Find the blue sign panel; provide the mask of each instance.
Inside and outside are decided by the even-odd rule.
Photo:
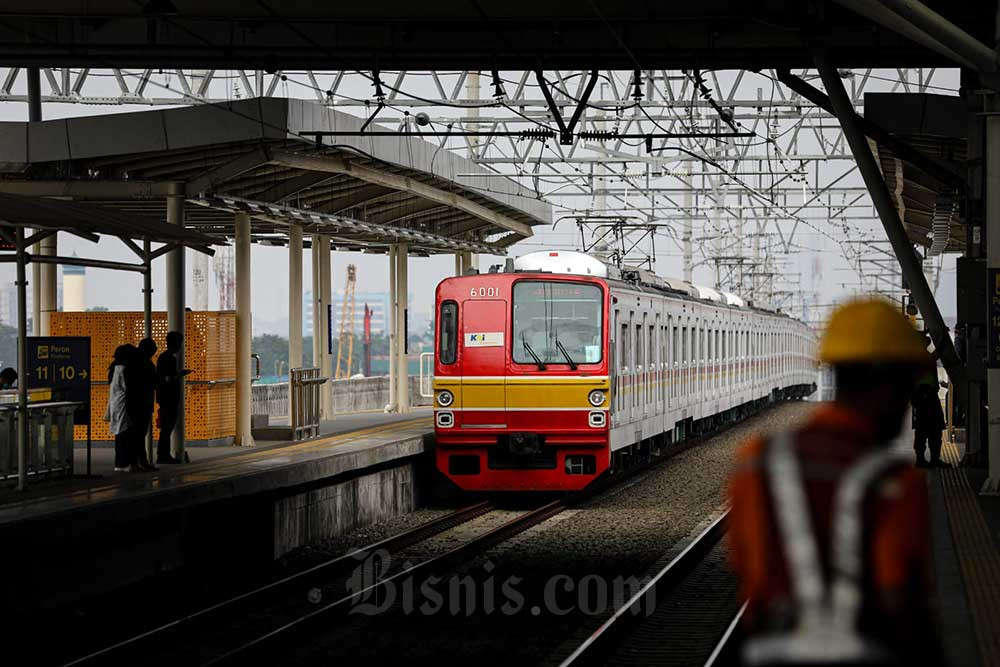
[[[86,403],[86,407],[77,410],[73,421],[77,424],[89,424],[91,392],[90,337],[27,337],[27,367],[22,375],[28,389],[50,389],[54,401],[77,401]]]

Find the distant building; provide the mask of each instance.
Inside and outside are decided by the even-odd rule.
[[[17,288],[12,286],[0,289],[0,323],[13,327],[17,327]],[[29,286],[27,293],[27,307],[29,320],[33,311],[33,304],[32,291]]]
[[[86,293],[85,288],[86,272],[86,268],[82,266],[63,266],[62,273],[63,299],[63,305],[62,310],[69,312],[81,312],[86,311]]]
[[[17,327],[17,286],[0,287],[0,323],[12,327]],[[27,292],[27,304],[29,333],[33,331],[32,315],[33,311],[33,291],[29,285]],[[63,285],[62,280],[57,280],[57,310],[63,310]]]

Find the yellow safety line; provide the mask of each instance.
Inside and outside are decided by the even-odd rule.
[[[981,664],[1000,666],[1000,556],[978,502],[965,474],[958,467],[941,470],[942,486],[955,549],[961,569],[980,654]],[[959,463],[958,451],[954,444],[949,442],[942,447],[945,460],[955,466]]]
[[[282,447],[270,447],[266,450],[242,453],[203,462],[197,470],[187,469],[178,470],[180,474],[193,473],[202,473],[228,466],[236,466],[253,460],[307,451],[317,450],[332,444],[341,445],[372,435],[397,431],[424,421],[431,423],[431,417],[420,417],[413,419],[351,431]],[[26,504],[36,504],[57,497],[72,497],[117,489],[121,484],[111,484],[103,486],[90,487],[69,493],[55,496],[44,496],[28,500]]]

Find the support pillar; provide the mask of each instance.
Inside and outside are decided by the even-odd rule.
[[[252,373],[251,368],[252,338],[251,287],[251,226],[249,214],[244,212],[235,213],[235,277],[237,370],[236,390],[237,394],[236,445],[246,447],[254,445],[251,427],[252,403]]]
[[[40,301],[39,306],[39,336],[51,336],[50,319],[51,313],[57,311],[57,273],[58,267],[54,264],[45,263],[40,265],[39,286]],[[57,252],[57,234],[53,234],[39,241],[39,254],[43,256],[55,256]]]
[[[302,367],[303,345],[302,317],[303,301],[302,276],[302,257],[303,243],[302,226],[292,224],[289,229],[289,243],[288,247],[289,257],[289,357],[288,363],[290,376],[290,369]]]
[[[28,443],[29,435],[28,424],[26,371],[27,367],[26,339],[27,335],[27,283],[26,279],[25,230],[22,226],[15,229],[16,240],[17,268],[18,329],[17,368],[20,378],[17,384],[18,396],[17,438],[18,474],[18,490],[22,491],[27,488]]]
[[[330,348],[330,328],[329,307],[332,302],[331,257],[330,237],[323,234],[320,238],[320,284],[322,305],[321,322],[322,337],[321,342],[321,376],[329,378],[333,378],[333,367],[332,354]],[[334,418],[333,399],[333,388],[330,380],[321,386],[321,419],[331,420]]]
[[[401,413],[409,412],[409,396],[407,344],[408,330],[408,246],[404,244],[398,244],[396,252],[396,315],[395,319],[396,335],[396,361],[397,365],[396,380],[396,395],[397,411]]]
[[[911,293],[930,333],[936,349],[941,351],[940,358],[954,386],[963,387],[963,369],[937,304],[924,276],[921,265],[905,232],[886,185],[837,71],[825,54],[816,54],[815,61],[826,90],[886,233],[903,275],[911,289]]]
[[[397,368],[396,361],[397,343],[397,303],[398,297],[396,271],[397,246],[394,244],[389,246],[388,258],[389,268],[389,291],[388,336],[389,357],[388,364],[389,388],[389,400],[384,409],[385,412],[395,412],[398,407],[396,397],[397,382],[396,378]],[[457,275],[461,275],[461,253],[456,253],[456,267]]]
[[[985,145],[986,160],[985,219],[988,270],[1000,268],[1000,117],[997,103],[989,100],[986,105],[994,104],[985,118],[986,132]],[[988,445],[988,477],[982,488],[982,494],[996,495],[1000,490],[1000,368],[986,368],[986,402],[988,409],[987,432],[981,435],[986,436]],[[967,412],[967,423],[978,419],[979,405],[970,403]],[[992,291],[992,285],[988,289]]]
[[[26,69],[27,79],[28,113],[28,122],[38,122],[42,120],[42,109],[40,75],[40,69],[36,67],[30,67]],[[35,336],[40,335],[40,314],[41,294],[40,290],[41,280],[41,263],[32,263],[32,332]],[[32,247],[32,252],[39,252],[37,244]],[[21,308],[27,308],[22,303]]]
[[[186,345],[185,316],[185,247],[179,246],[166,254],[166,292],[168,331],[177,331],[183,336],[185,342],[177,356],[178,369],[185,368],[185,350]],[[179,388],[180,398],[177,421],[171,440],[173,458],[186,461],[185,444],[185,377],[179,379]],[[184,187],[182,183],[171,183],[167,197],[167,223],[183,227],[185,223],[184,216]]]
[[[322,351],[323,329],[322,324],[324,317],[322,310],[320,270],[320,235],[314,234],[311,240],[311,248],[312,298],[311,305],[313,313],[312,342],[312,367],[322,368]]]
[[[151,251],[151,246],[150,241],[146,240],[143,243],[143,262],[145,266],[145,270],[143,274],[143,304],[144,326],[144,338],[152,338],[152,295],[153,291],[152,284],[151,261],[150,257]],[[150,462],[155,460],[154,444],[152,434],[152,423],[146,435],[146,442],[147,458]]]

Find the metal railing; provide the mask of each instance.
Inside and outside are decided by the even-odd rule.
[[[252,389],[252,415],[266,415],[270,417],[283,417],[289,415],[289,384],[285,382],[270,384],[253,384]]]
[[[293,439],[298,440],[318,436],[320,421],[320,387],[330,378],[322,377],[318,367],[296,368],[290,370],[290,423]]]
[[[27,469],[29,479],[73,475],[73,442],[74,410],[84,404],[76,402],[43,402],[28,405],[29,444],[28,448]],[[18,478],[17,430],[17,405],[8,403],[0,406],[0,480]]]

